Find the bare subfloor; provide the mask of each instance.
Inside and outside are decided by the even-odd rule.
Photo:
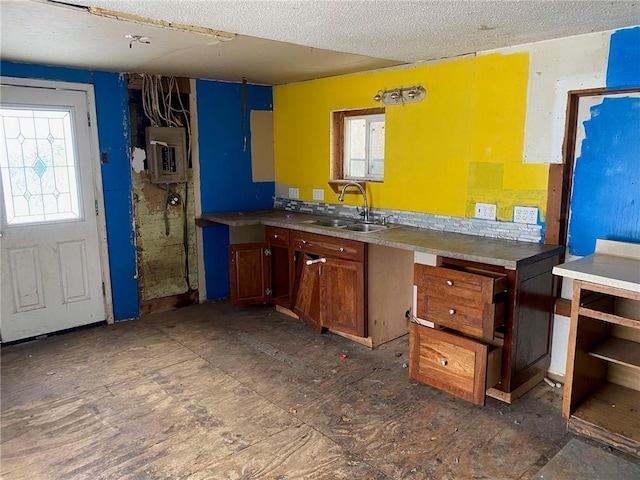
[[[1,478],[6,479],[357,479],[530,479],[571,439],[560,413],[562,392],[543,383],[510,406],[490,398],[482,409],[410,379],[404,366],[408,361],[408,340],[406,336],[372,351],[333,334],[317,335],[298,321],[275,312],[272,307],[234,308],[223,302],[195,306],[134,321],[79,331],[2,349],[2,385]]]

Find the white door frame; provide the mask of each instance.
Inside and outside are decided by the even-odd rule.
[[[109,324],[114,323],[113,305],[108,253],[105,212],[101,168],[98,140],[97,119],[94,88],[92,84],[77,83],[61,81],[41,80],[37,79],[9,77],[1,76],[0,84],[26,87],[76,91],[84,92],[87,102],[87,111],[89,115],[89,140],[91,152],[90,154],[93,173],[95,198],[97,202],[98,212],[97,220],[101,267],[104,290],[104,300],[106,320]]]

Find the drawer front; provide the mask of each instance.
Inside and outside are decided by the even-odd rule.
[[[364,261],[365,253],[365,247],[364,243],[355,241],[301,232],[293,232],[292,239],[292,245],[296,250],[312,254],[323,256],[328,256],[350,260],[359,261]]]
[[[506,276],[490,272],[476,273],[445,268],[416,264],[414,268],[414,282],[418,287],[427,289],[430,296],[457,296],[473,303],[480,309],[482,303],[493,303],[495,294],[506,289]]]
[[[497,349],[489,356],[489,345],[443,331],[412,323],[410,329],[410,359],[409,372],[411,377],[417,380],[478,405],[484,405],[486,390],[494,385],[487,385],[487,373],[490,372],[491,379],[489,383],[496,383],[495,371],[501,361],[501,355],[495,353]]]
[[[472,304],[466,303],[464,299],[452,296],[442,297],[434,297],[427,294],[423,301],[419,301],[417,306],[418,316],[435,324],[450,328],[462,333],[489,341],[493,339],[495,327],[502,322],[496,320],[497,312],[505,313],[503,308],[497,308],[497,304],[485,303],[479,308]]]
[[[265,230],[266,239],[268,243],[274,245],[289,246],[290,230],[288,229],[276,227],[266,227]]]

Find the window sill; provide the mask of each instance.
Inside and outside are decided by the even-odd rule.
[[[360,184],[365,189],[367,183],[383,183],[383,180],[376,180],[368,179],[364,180],[360,179],[359,180],[353,179],[355,180],[347,179],[335,179],[333,180],[329,180],[328,183],[335,193],[339,193],[343,186],[348,183],[354,182]]]

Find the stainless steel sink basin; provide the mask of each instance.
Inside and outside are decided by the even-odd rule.
[[[326,219],[316,220],[316,225],[332,227],[342,227],[354,225],[355,221],[347,219],[332,218],[330,219]]]
[[[392,227],[386,225],[374,224],[369,224],[358,223],[350,225],[345,227],[345,230],[348,230],[356,232],[367,233],[385,230]]]

